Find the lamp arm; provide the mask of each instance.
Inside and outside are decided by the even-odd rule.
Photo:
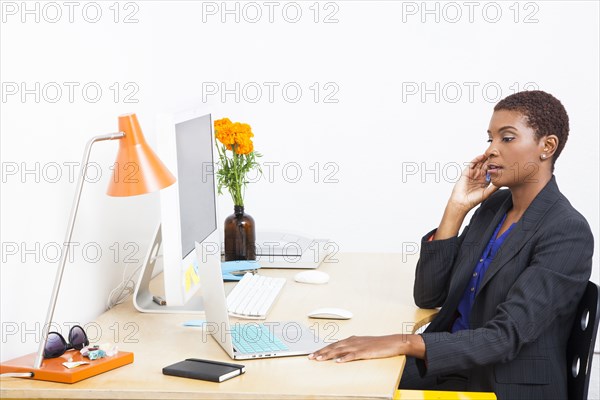
[[[45,322],[42,328],[42,336],[34,364],[34,369],[39,369],[42,364],[44,350],[53,316],[56,304],[61,282],[66,263],[73,231],[78,209],[84,181],[85,181],[86,172],[92,145],[96,142],[103,141],[120,139],[125,137],[125,133],[121,132],[97,136],[89,140],[85,148],[84,155],[82,161],[76,190],[72,206],[65,238],[62,247],[61,256],[49,305]]]

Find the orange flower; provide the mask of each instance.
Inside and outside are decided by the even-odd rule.
[[[214,126],[216,131],[217,130],[221,127],[227,125],[231,125],[232,123],[229,118],[225,118],[218,120],[214,121]]]
[[[249,124],[236,122],[232,123],[227,117],[214,122],[215,132],[216,137],[224,146],[225,144],[227,150],[232,150],[235,148],[235,154],[248,154],[254,151],[253,143],[251,139],[254,135]]]
[[[233,144],[235,143],[235,139],[234,134],[233,125],[228,118],[223,118],[225,119],[218,120],[214,122],[215,130],[215,135],[218,140],[229,148]]]
[[[249,125],[244,123],[240,123],[236,122],[229,127],[231,128],[227,133],[232,135],[227,137],[228,141],[226,144],[228,149],[231,151],[235,144],[235,150],[236,154],[247,154],[253,151],[253,145],[251,139],[254,136]]]
[[[218,140],[222,143],[227,146],[231,145],[235,143],[235,135],[233,130],[232,129],[231,125],[222,127],[217,131],[216,136]]]
[[[236,153],[239,154],[248,154],[254,151],[253,144],[251,140],[247,140],[247,141],[240,143],[237,144],[236,149]]]

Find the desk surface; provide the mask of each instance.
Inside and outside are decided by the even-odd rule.
[[[2,398],[111,398],[164,399],[193,398],[197,399],[232,398],[386,398],[391,399],[399,381],[405,357],[358,361],[342,364],[311,361],[305,356],[239,361],[246,366],[246,374],[221,383],[216,383],[166,376],[161,373],[163,367],[187,358],[202,358],[232,362],[218,344],[200,328],[182,327],[184,321],[203,318],[199,315],[181,314],[142,314],[136,311],[129,300],[98,317],[88,333],[93,343],[117,342],[120,350],[135,352],[134,363],[74,384],[63,384],[23,379],[4,379],[0,384]],[[416,257],[397,254],[337,254],[337,262],[324,263],[319,269],[330,274],[330,283],[323,285],[310,285],[293,282],[293,276],[299,270],[261,270],[260,274],[288,278],[266,321],[299,321],[319,332],[320,336],[334,341],[353,335],[380,335],[396,333],[408,333],[430,320],[435,311],[419,309],[413,304],[412,293]],[[338,321],[308,319],[306,313],[320,307],[338,307],[351,310],[354,315],[353,319]],[[94,327],[100,327],[96,336],[93,331]]]

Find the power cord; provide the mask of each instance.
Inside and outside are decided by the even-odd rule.
[[[141,264],[132,272],[126,277],[127,265],[123,271],[123,275],[121,283],[111,291],[108,297],[106,305],[106,310],[108,310],[119,304],[123,303],[127,298],[129,296],[133,294],[135,290],[136,281],[134,277],[139,271],[142,268],[143,264]]]

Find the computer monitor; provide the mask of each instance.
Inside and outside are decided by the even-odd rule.
[[[212,119],[210,113],[202,112],[189,112],[185,113],[160,115],[157,119],[158,140],[157,153],[177,179],[176,183],[160,192],[161,223],[157,228],[134,294],[134,306],[141,312],[171,313],[178,312],[192,313],[203,312],[202,298],[194,295],[200,287],[198,272],[199,264],[207,260],[197,260],[194,243],[199,242],[204,250],[203,257],[220,258],[219,237],[217,227],[217,207],[213,155],[214,144],[213,139]],[[159,298],[149,290],[149,285],[161,245],[162,253],[164,284],[164,298]]]

